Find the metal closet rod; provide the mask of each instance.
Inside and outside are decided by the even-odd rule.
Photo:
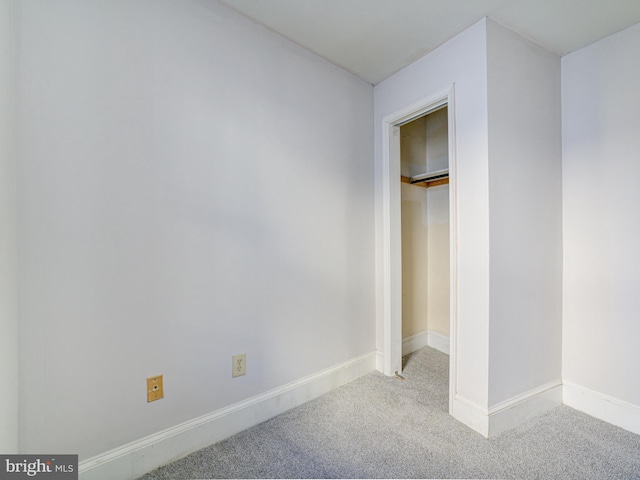
[[[426,182],[449,177],[449,169],[443,169],[437,171],[425,173],[426,174],[421,174],[410,177],[410,181],[409,183],[413,184],[417,183]]]

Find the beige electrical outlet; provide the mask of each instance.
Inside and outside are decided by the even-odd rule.
[[[241,376],[246,374],[246,354],[242,353],[244,354],[233,355],[232,360],[233,360],[232,371],[232,377],[236,377]]]
[[[163,385],[163,375],[156,376],[147,378],[147,401],[150,402],[164,398]]]

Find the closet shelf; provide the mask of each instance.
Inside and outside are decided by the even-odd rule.
[[[448,169],[445,169],[436,171],[423,174],[417,175],[411,177],[401,176],[401,183],[415,184],[419,186],[428,187],[447,184],[449,183],[449,173]]]

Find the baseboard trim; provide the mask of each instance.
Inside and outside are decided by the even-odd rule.
[[[423,331],[402,340],[402,356],[410,354],[428,345],[428,335],[427,331]]]
[[[486,438],[493,437],[505,431],[516,427],[524,422],[553,408],[562,405],[563,399],[562,381],[558,379],[533,389],[494,405],[488,409],[480,406],[457,394],[451,405],[451,415],[456,419],[482,435]]]
[[[506,430],[514,428],[528,420],[549,410],[563,404],[563,395],[562,380],[558,379],[528,391],[492,406],[488,411],[489,419],[489,437],[497,435]]]
[[[459,395],[455,395],[450,405],[450,414],[457,420],[486,438],[489,438],[489,417],[486,409],[467,399]]]
[[[640,434],[640,407],[571,382],[564,381],[563,390],[563,397],[565,405],[636,434]]]
[[[414,352],[426,346],[433,348],[449,355],[449,337],[436,332],[432,330],[425,330],[402,340],[402,355],[404,356]]]
[[[450,337],[439,333],[432,330],[427,330],[428,336],[428,346],[449,355],[450,351]]]
[[[312,375],[165,430],[83,461],[79,465],[79,479],[90,480],[134,479],[154,469],[265,421],[354,380],[376,369],[376,352],[371,352]]]
[[[376,356],[375,360],[376,364],[376,370],[384,374],[384,355],[383,351],[379,350],[376,350]]]

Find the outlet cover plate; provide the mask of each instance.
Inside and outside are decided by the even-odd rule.
[[[233,355],[232,360],[233,358],[232,369],[232,377],[236,377],[241,376],[246,374],[246,353],[241,354]]]
[[[163,386],[163,375],[156,376],[147,378],[147,402],[152,402],[156,400],[162,399],[164,397]]]

